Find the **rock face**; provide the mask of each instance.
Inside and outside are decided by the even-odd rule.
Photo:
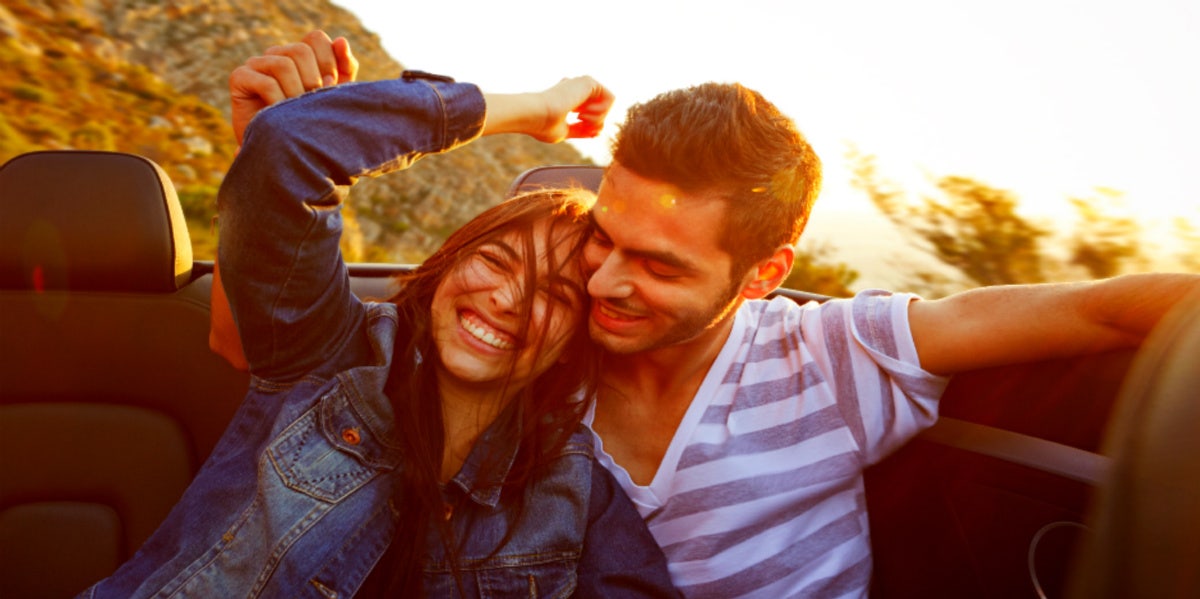
[[[190,216],[198,223],[206,223],[213,193],[234,152],[228,117],[227,76],[234,67],[272,45],[298,40],[306,32],[318,28],[350,40],[361,65],[360,80],[396,77],[404,67],[384,52],[378,36],[366,30],[355,16],[326,0],[285,0],[266,2],[226,0],[8,0],[0,8],[0,162],[29,149],[72,147],[121,150],[147,155],[164,166],[179,188]],[[348,255],[356,259],[414,262],[423,259],[455,228],[499,199],[515,175],[538,164],[588,162],[572,146],[544,145],[523,136],[498,136],[485,139],[448,155],[429,158],[403,173],[359,182],[348,200]]]

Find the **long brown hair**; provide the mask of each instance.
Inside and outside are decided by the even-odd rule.
[[[520,313],[524,338],[534,343],[533,352],[542,352],[551,315],[541,320],[543,330],[530,331],[533,301],[539,282],[539,259],[549,260],[543,276],[551,276],[581,267],[582,251],[590,225],[587,212],[595,197],[584,190],[546,190],[532,192],[506,201],[487,210],[452,234],[442,247],[412,272],[401,277],[401,290],[389,300],[398,307],[401,327],[386,391],[394,409],[397,439],[404,456],[397,478],[396,495],[403,504],[396,506],[402,514],[384,568],[392,568],[387,586],[389,596],[418,596],[421,591],[429,525],[434,526],[457,574],[457,544],[443,515],[443,503],[439,482],[445,439],[435,372],[440,358],[431,329],[431,305],[438,285],[481,245],[516,232],[524,249],[524,284]],[[516,393],[492,425],[520,448],[505,481],[506,488],[523,488],[536,476],[539,466],[557,451],[580,422],[584,404],[576,399],[593,395],[600,354],[588,338],[586,313],[576,315],[575,327],[563,354],[569,356],[572,368],[550,368]],[[535,225],[544,221],[545,248],[550,248],[561,236],[570,244],[565,260],[557,261],[558,252],[546,251],[540,258],[534,250]],[[482,475],[486,481],[499,468],[507,467],[506,456],[487,456]],[[509,517],[518,518],[521,506],[518,502]],[[581,288],[576,296],[585,303],[586,291]],[[551,301],[546,310],[564,309]]]

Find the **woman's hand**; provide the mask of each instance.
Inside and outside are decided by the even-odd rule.
[[[609,90],[591,77],[585,76],[563,79],[556,85],[541,93],[547,104],[545,129],[539,133],[530,134],[541,141],[553,143],[572,138],[591,138],[599,135],[603,127],[607,115],[613,104],[614,96]],[[568,120],[571,114],[577,115],[575,120]]]
[[[264,108],[285,99],[295,97],[314,89],[356,80],[359,65],[350,48],[349,42],[343,37],[333,41],[321,30],[309,32],[300,42],[268,48],[263,55],[252,57],[232,72],[229,79],[232,121],[236,142],[241,145],[245,128],[255,114]]]
[[[541,92],[522,94],[485,94],[487,114],[482,135],[502,133],[524,133],[544,142],[554,143],[573,138],[591,138],[599,135],[614,99],[613,94],[593,78],[583,76],[564,79],[550,88]]]

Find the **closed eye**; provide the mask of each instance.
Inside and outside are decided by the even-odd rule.
[[[603,233],[599,228],[595,227],[594,226],[590,241],[603,247],[608,248],[612,246],[612,243],[608,236]]]
[[[668,280],[681,278],[684,275],[676,268],[650,260],[645,261],[645,268],[648,273],[655,278],[662,280]]]
[[[498,272],[508,273],[513,272],[513,265],[517,262],[518,258],[515,252],[507,245],[496,243],[492,243],[479,247],[476,251],[476,255],[489,267]]]

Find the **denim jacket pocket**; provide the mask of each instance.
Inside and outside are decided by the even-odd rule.
[[[570,597],[576,589],[576,570],[578,565],[577,558],[571,559],[557,559],[535,560],[541,563],[507,563],[502,568],[478,570],[473,573],[478,584],[480,597],[509,597],[552,598],[556,599]]]
[[[560,554],[504,555],[478,560],[467,560],[460,565],[461,579],[457,579],[447,566],[425,571],[425,591],[428,596],[453,596],[460,583],[465,596],[477,596],[483,598],[524,597],[532,599],[563,598],[570,597],[577,588],[578,553],[567,552]]]
[[[350,403],[339,385],[325,395],[310,409],[288,427],[267,449],[267,455],[286,486],[291,489],[327,503],[338,503],[381,473],[394,468],[397,460],[395,454],[371,434],[365,424],[350,407]]]

